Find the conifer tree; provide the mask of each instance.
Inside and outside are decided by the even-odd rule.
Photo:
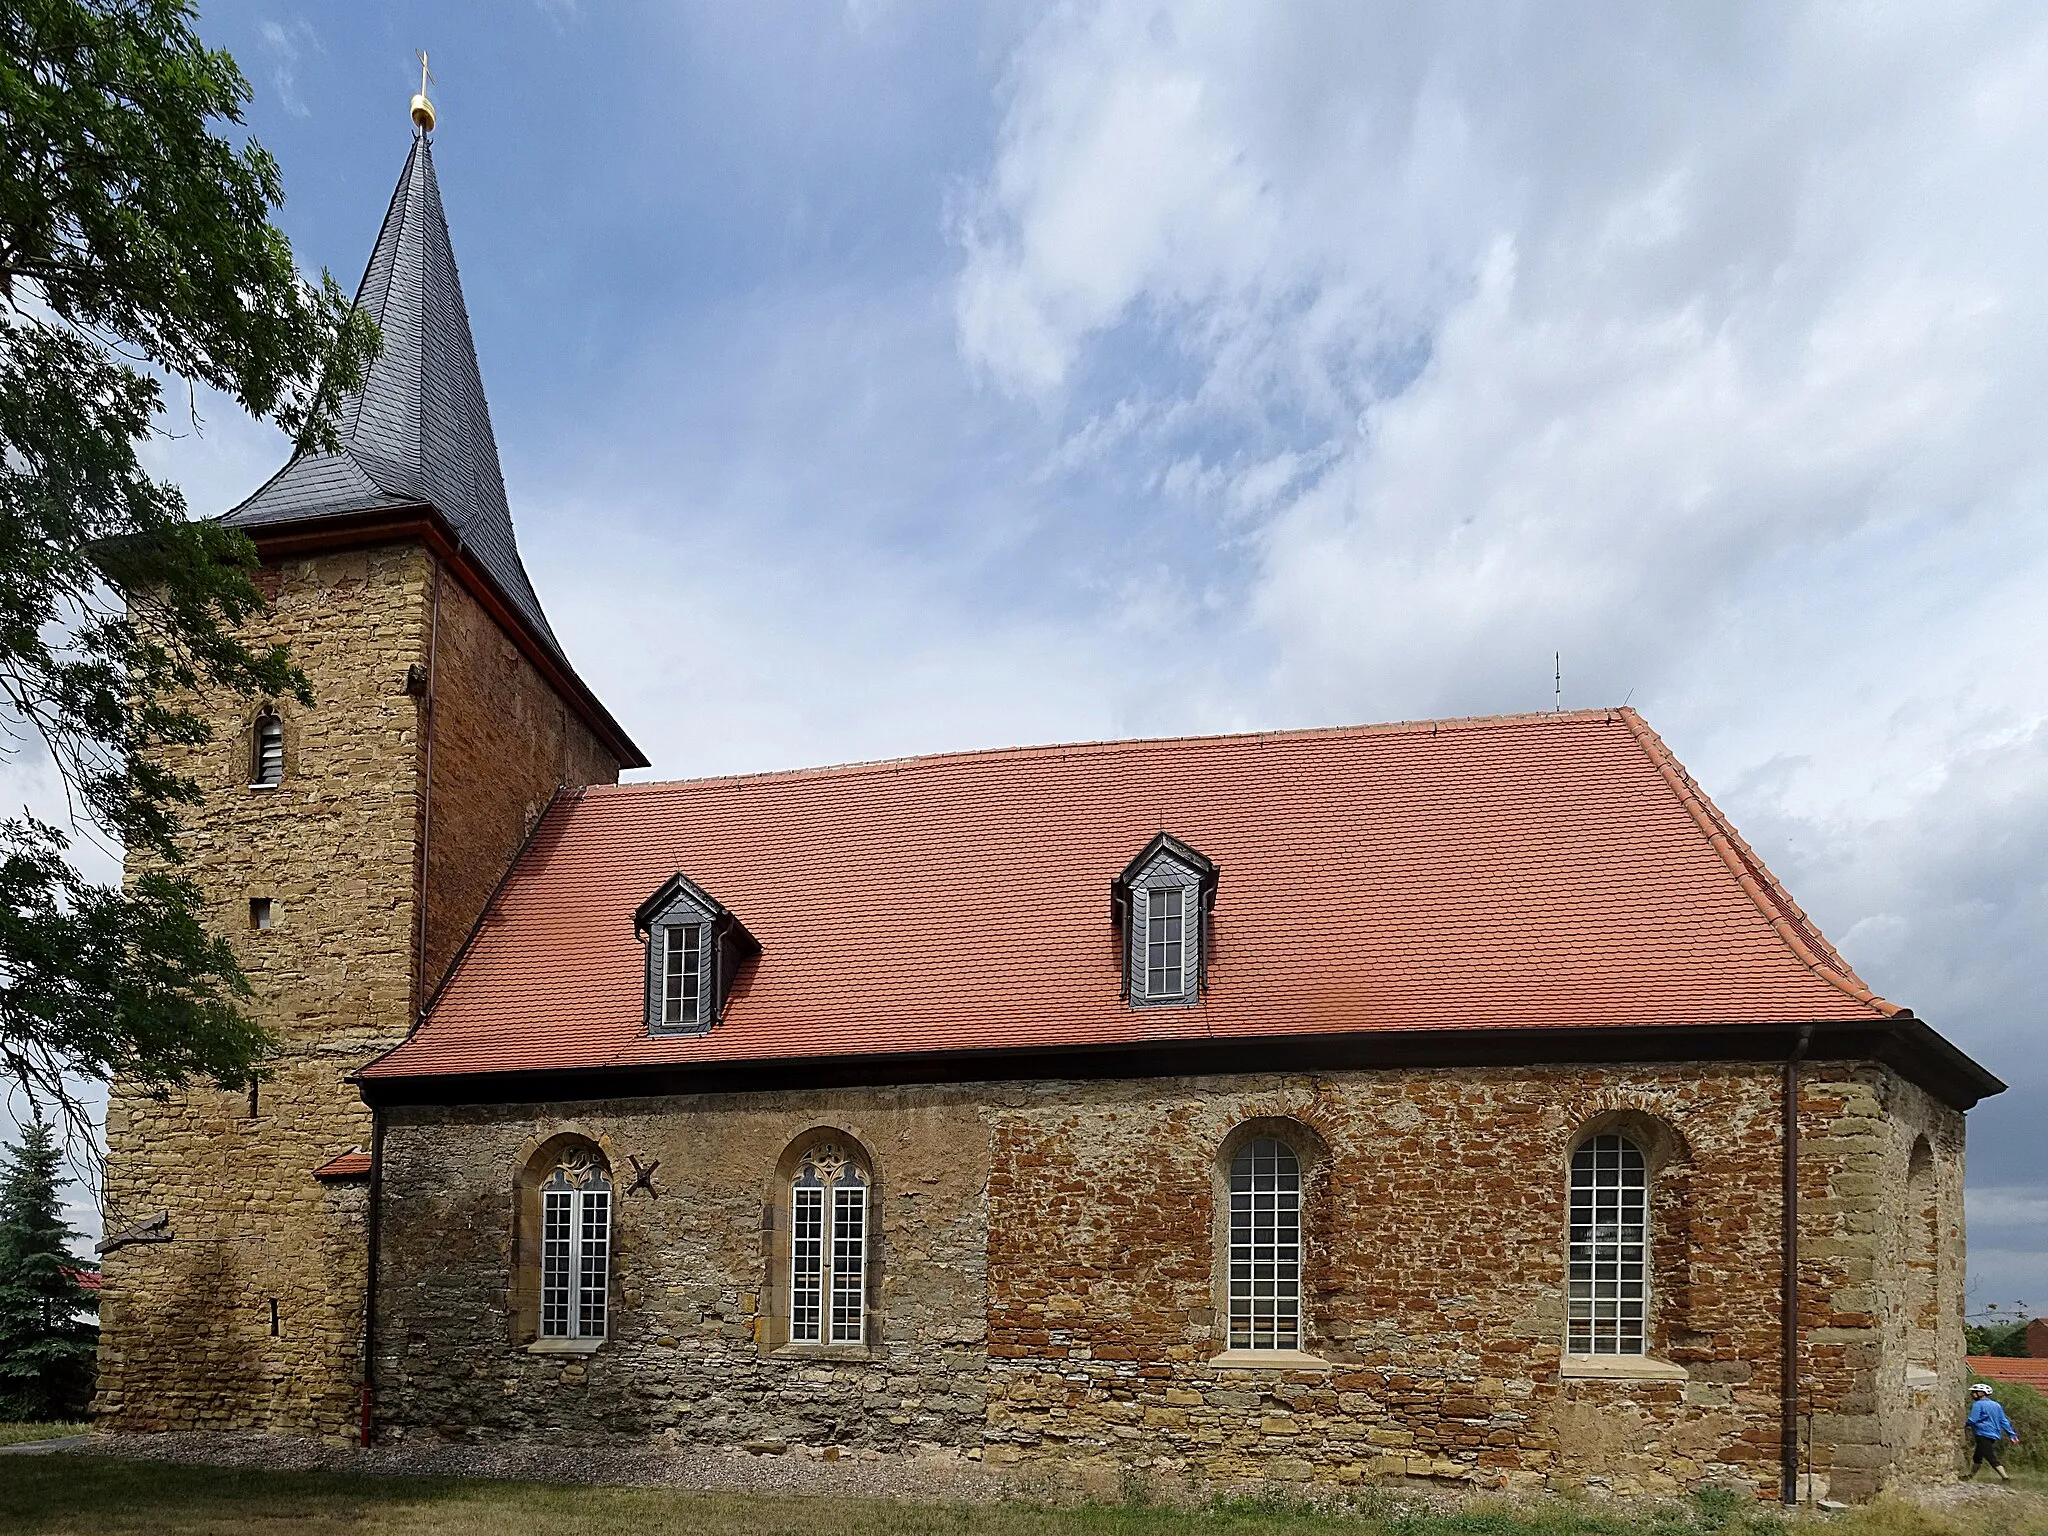
[[[0,1419],[19,1421],[76,1418],[84,1413],[92,1394],[97,1327],[80,1316],[96,1309],[96,1298],[79,1279],[89,1265],[69,1250],[75,1231],[64,1221],[59,1194],[68,1182],[60,1173],[58,1145],[47,1123],[32,1122],[23,1128],[20,1143],[7,1149],[7,1162],[0,1170]]]

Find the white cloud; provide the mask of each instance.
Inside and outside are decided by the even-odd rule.
[[[1254,689],[1267,713],[1294,718],[1382,717],[1547,705],[1552,652],[1563,651],[1567,702],[1612,703],[1630,691],[1868,971],[2021,1087],[1975,1117],[1981,1162],[1998,1178],[2024,1178],[2018,1134],[2048,1091],[2025,1046],[2039,1026],[2031,981],[2048,968],[2048,809],[2035,786],[2048,781],[2047,440],[2037,425],[2048,372],[2048,17],[2028,6],[1980,4],[1944,12],[1760,5],[1691,11],[1216,4],[1079,6],[1052,14],[1013,62],[996,160],[960,198],[959,345],[1000,384],[1078,421],[1057,459],[1064,476],[1147,459],[1174,465],[1163,486],[1255,531],[1241,614],[1273,661]],[[1134,376],[1130,356],[1171,361]]]
[[[306,56],[322,52],[320,41],[310,22],[301,16],[288,25],[268,18],[259,24],[258,32],[264,53],[269,61],[271,81],[281,106],[293,117],[308,118],[312,112],[299,93],[299,69]]]
[[[2029,1186],[1993,1186],[1971,1189],[1967,1202],[1969,1219],[1972,1224],[2001,1225],[2031,1225],[2048,1232],[2048,1192]]]

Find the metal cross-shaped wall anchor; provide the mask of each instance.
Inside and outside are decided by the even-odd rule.
[[[658,1193],[653,1183],[653,1175],[660,1165],[660,1161],[656,1158],[643,1168],[636,1156],[629,1155],[628,1159],[636,1176],[626,1192],[630,1195],[644,1189],[651,1198],[658,1198]]]

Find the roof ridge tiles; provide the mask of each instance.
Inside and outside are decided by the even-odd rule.
[[[1624,707],[1618,711],[1661,776],[1668,783],[1769,925],[1794,956],[1824,980],[1888,1018],[1903,1011],[1868,987],[1818,929],[1646,721],[1632,709]]]
[[[1318,738],[1411,735],[1474,731],[1545,724],[1613,724],[1622,718],[1621,706],[1578,710],[1511,713],[1487,716],[1445,717],[1338,725],[1145,737],[1107,738],[1015,746],[962,749],[778,769],[588,786],[592,798],[756,783],[761,781],[844,777],[960,762],[1024,759],[1074,755],[1104,756],[1218,743],[1309,740]]]

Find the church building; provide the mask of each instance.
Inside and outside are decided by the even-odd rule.
[[[1856,975],[1637,713],[1624,709],[971,752],[682,782],[618,783],[648,762],[564,654],[521,561],[437,182],[426,105],[359,290],[385,349],[342,417],[339,452],[300,454],[225,518],[257,543],[269,606],[247,638],[289,644],[316,698],[220,702],[212,743],[165,755],[207,790],[189,817],[191,865],[282,1049],[247,1090],[112,1095],[99,1428],[241,1430],[389,1443],[452,1437],[894,1452],[939,1445],[991,1465],[1081,1461],[1191,1478],[1670,1491],[1717,1481],[1776,1499],[1803,1472],[1846,1499],[1953,1474],[1963,1393],[1963,1114],[2001,1083]]]

